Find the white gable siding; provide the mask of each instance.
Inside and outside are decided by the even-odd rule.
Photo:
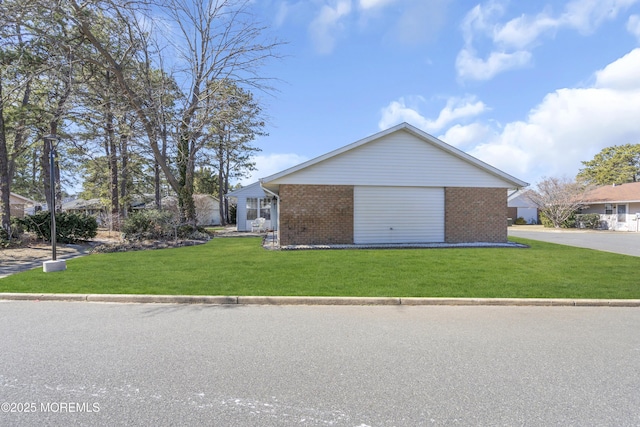
[[[235,197],[237,201],[236,219],[237,231],[251,231],[251,226],[250,221],[247,220],[247,216],[246,207],[248,198],[265,198],[266,194],[258,181],[240,189],[235,190],[227,194],[227,197]]]
[[[269,185],[280,184],[354,185],[414,186],[419,187],[497,187],[506,188],[513,186],[502,179],[429,143],[407,132],[395,132],[341,154],[269,182]]]
[[[409,243],[444,242],[445,237],[444,222],[444,190],[440,188],[383,187],[357,186],[354,190],[354,243],[359,244],[382,243]]]

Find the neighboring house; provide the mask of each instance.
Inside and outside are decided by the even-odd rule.
[[[514,191],[508,198],[508,217],[512,219],[515,224],[516,218],[522,218],[529,224],[538,224],[538,207],[527,197],[526,193],[519,191]]]
[[[38,203],[35,201],[28,198],[12,192],[10,194],[10,215],[13,217],[19,217],[21,218],[25,216],[25,211],[29,208],[35,207]]]
[[[106,212],[106,208],[100,199],[96,198],[87,200],[78,198],[64,203],[62,205],[62,211],[79,214],[89,215],[93,216],[98,217]]]
[[[105,206],[101,200],[97,198],[87,200],[79,198],[62,203],[62,212],[66,212],[91,216],[95,217],[99,226],[103,226],[107,218],[107,211]]]
[[[208,225],[217,225],[221,224],[219,200],[211,195],[205,194],[194,194],[193,196],[196,213],[196,223],[201,226]],[[173,211],[177,216],[178,212],[178,199],[174,196],[167,196],[162,199],[162,205],[163,209],[167,209]],[[155,202],[153,202],[149,205],[155,207]]]
[[[277,196],[277,213],[271,215],[281,245],[335,244],[433,243],[507,242],[507,190],[521,188],[529,185],[467,154],[408,124],[403,123],[299,165],[260,180],[260,184],[269,195]]]
[[[635,182],[616,185],[610,185],[598,187],[587,194],[586,199],[588,206],[581,210],[582,214],[595,213],[600,214],[603,228],[619,231],[639,231],[640,227],[640,182]]]
[[[236,225],[237,231],[252,231],[254,222],[259,218],[264,218],[265,220],[263,227],[267,229],[272,229],[272,209],[275,213],[276,205],[273,195],[266,193],[260,185],[260,181],[233,191],[226,195],[227,199],[235,199],[236,205]]]

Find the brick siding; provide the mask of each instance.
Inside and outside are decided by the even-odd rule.
[[[507,196],[505,188],[471,188],[449,187],[445,189],[445,242],[450,243],[485,242],[500,243],[507,242]]]
[[[284,246],[289,245],[320,244],[353,244],[354,234],[353,228],[354,220],[353,214],[354,194],[353,186],[311,185],[304,185],[282,184],[279,189],[280,205],[280,244]]]

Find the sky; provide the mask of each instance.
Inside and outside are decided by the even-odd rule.
[[[640,142],[640,0],[487,0],[254,0],[251,6],[259,20],[268,26],[268,33],[287,43],[279,51],[285,58],[267,64],[261,69],[264,76],[277,79],[273,95],[261,95],[267,117],[266,136],[254,141],[262,151],[255,158],[257,171],[239,182],[244,185],[349,144],[405,121],[478,159],[533,185],[547,177],[575,177],[582,165],[605,147]]]

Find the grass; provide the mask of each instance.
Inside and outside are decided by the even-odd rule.
[[[268,251],[261,248],[259,238],[217,238],[204,245],[173,249],[92,255],[67,261],[67,272],[45,273],[37,269],[0,279],[0,292],[75,293],[152,294],[229,295],[375,296],[421,297],[617,298],[640,298],[640,258],[517,238],[510,240],[529,245],[527,249],[509,248],[477,248],[280,251]]]

